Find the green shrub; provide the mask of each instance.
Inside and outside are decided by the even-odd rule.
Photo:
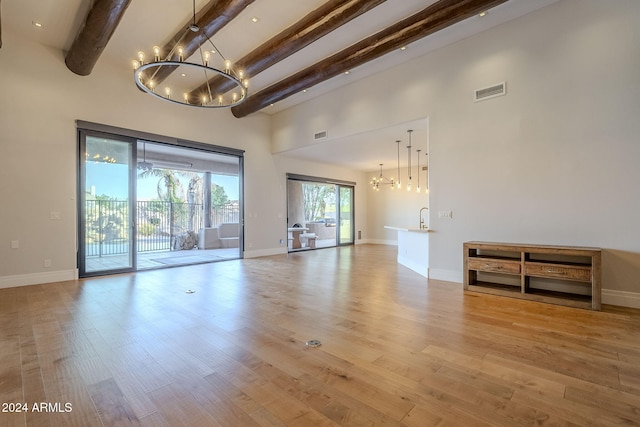
[[[156,232],[157,226],[152,224],[147,223],[143,223],[138,226],[138,234],[139,234],[143,236],[150,236],[155,234]]]

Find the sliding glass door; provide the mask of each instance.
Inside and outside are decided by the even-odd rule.
[[[354,184],[319,178],[288,174],[287,189],[287,218],[288,248],[290,252],[352,244],[354,243],[354,231],[353,210]]]
[[[79,210],[81,226],[79,230],[79,266],[80,276],[132,271],[135,264],[135,239],[133,215],[135,211],[133,203],[135,199],[133,183],[135,179],[135,166],[134,141],[129,139],[81,132],[80,138],[80,150]]]
[[[78,198],[78,265],[80,277],[92,276],[242,258],[243,249],[242,183],[243,151],[186,141],[160,142],[161,136],[144,134],[139,137],[132,131],[113,129],[125,132],[125,136],[120,136],[109,130],[95,129],[96,125],[91,124],[89,129],[79,127]]]

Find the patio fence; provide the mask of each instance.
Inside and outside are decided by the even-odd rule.
[[[181,203],[158,201],[138,201],[136,207],[137,252],[142,252],[170,250],[172,237],[188,231],[198,232],[204,225],[204,208],[202,204]],[[89,257],[96,256],[125,254],[129,252],[130,240],[129,201],[95,200],[87,200],[85,207],[86,222],[85,243],[85,256]],[[210,213],[212,227],[228,222],[239,223],[239,206],[235,204],[212,206]]]

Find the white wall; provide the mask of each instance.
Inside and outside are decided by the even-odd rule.
[[[640,1],[562,0],[547,7],[347,87],[278,114],[273,121],[274,147],[279,150],[290,149],[314,129],[332,128],[332,134],[348,135],[426,116],[430,118],[430,225],[435,231],[430,234],[430,276],[462,281],[462,242],[469,240],[480,240],[592,246],[603,247],[603,287],[624,306],[624,297],[637,298],[640,292],[640,196],[638,192],[640,148],[640,72],[640,25]],[[473,90],[506,80],[508,95],[479,103],[472,103]],[[437,211],[453,210],[453,219],[437,219]]]

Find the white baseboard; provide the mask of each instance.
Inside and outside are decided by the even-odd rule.
[[[614,305],[623,307],[640,309],[640,293],[606,289],[602,289],[601,294],[602,304]],[[428,275],[429,279],[446,281],[458,283],[463,283],[463,272],[429,268]]]
[[[601,294],[603,304],[613,305],[631,308],[640,308],[640,293],[612,290],[606,289],[602,289]]]
[[[8,276],[0,277],[0,289],[32,285],[65,281],[78,280],[78,269],[73,269],[71,270],[63,270],[50,272]]]
[[[458,271],[439,269],[429,268],[428,277],[431,279],[452,282],[462,284],[463,282],[463,273]]]
[[[274,255],[287,254],[288,250],[286,246],[281,248],[272,248],[268,249],[256,250],[244,251],[243,256],[245,258],[255,258]]]

